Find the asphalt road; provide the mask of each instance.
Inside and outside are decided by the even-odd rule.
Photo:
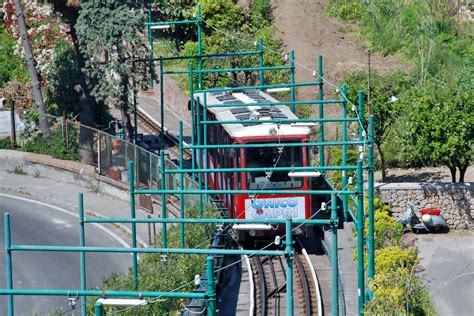
[[[15,199],[14,197],[0,193],[0,246],[2,250],[0,256],[0,288],[6,288],[5,258],[4,245],[4,213],[10,212],[12,244],[33,245],[50,245],[79,246],[79,226],[78,219],[72,212],[39,202],[40,204],[26,198]],[[29,252],[14,252],[12,259],[13,263],[13,287],[29,289],[80,289],[79,253]],[[87,253],[86,258],[87,287],[90,288],[101,284],[102,280],[114,273],[125,273],[131,264],[131,254]],[[15,315],[47,314],[49,311],[60,308],[64,310],[70,309],[67,297],[29,296],[16,296],[14,299]],[[123,240],[103,226],[88,224],[86,228],[86,245],[91,246],[112,246],[119,247],[127,244]],[[5,296],[0,296],[0,315],[7,315],[7,300]]]
[[[419,249],[422,260],[422,264],[426,269],[422,274],[428,284],[431,296],[438,315],[473,315],[474,307],[474,232],[470,231],[462,231],[446,234],[432,234],[418,235],[417,245]]]

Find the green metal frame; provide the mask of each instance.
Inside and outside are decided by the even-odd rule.
[[[285,256],[287,276],[287,315],[293,315],[293,262],[294,250],[292,236],[292,224],[328,225],[331,229],[332,247],[330,254],[332,270],[332,315],[339,315],[338,228],[341,220],[347,221],[353,219],[356,225],[358,254],[358,314],[362,316],[364,305],[367,301],[364,262],[364,248],[367,240],[368,254],[368,278],[373,278],[375,274],[374,259],[374,205],[374,181],[373,116],[370,117],[368,136],[364,128],[363,92],[359,94],[358,118],[349,117],[347,111],[347,87],[343,85],[341,91],[341,99],[324,100],[323,56],[318,57],[318,80],[313,82],[295,83],[295,62],[294,51],[290,52],[289,65],[270,67],[264,65],[264,47],[262,39],[258,40],[258,50],[254,51],[205,55],[202,50],[202,19],[199,5],[197,19],[186,21],[152,22],[150,1],[147,27],[150,44],[150,67],[154,67],[153,38],[151,27],[155,25],[165,25],[196,24],[198,28],[198,55],[166,57],[160,56],[161,128],[164,129],[164,76],[170,74],[189,74],[192,118],[192,140],[190,145],[184,144],[182,121],[179,127],[179,170],[167,170],[164,151],[160,151],[160,190],[140,189],[135,186],[135,164],[131,161],[129,165],[130,197],[130,218],[85,218],[83,196],[79,195],[80,246],[45,246],[12,244],[10,233],[10,214],[4,214],[7,289],[0,289],[0,295],[8,295],[8,315],[13,315],[13,295],[70,295],[81,296],[81,303],[86,304],[86,297],[111,296],[181,298],[197,298],[206,300],[208,315],[214,315],[216,308],[215,274],[213,260],[215,255],[252,255]],[[209,150],[215,148],[224,149],[237,148],[274,147],[276,144],[208,144],[207,129],[210,124],[242,124],[246,121],[211,122],[207,117],[207,108],[241,106],[241,104],[207,104],[207,94],[211,92],[250,89],[269,89],[273,88],[290,88],[290,100],[286,102],[265,102],[246,106],[269,106],[288,105],[294,113],[297,106],[309,104],[319,107],[319,119],[271,120],[265,123],[319,123],[319,140],[305,143],[281,143],[278,147],[315,146],[319,147],[319,161],[317,166],[300,167],[246,168],[225,168],[217,170],[208,167],[207,157]],[[310,219],[304,220],[286,219],[244,220],[224,218],[186,218],[185,200],[188,195],[198,195],[201,211],[210,194],[259,194],[262,190],[214,190],[209,188],[208,178],[210,173],[218,172],[283,171],[320,171],[323,178],[327,170],[339,170],[343,172],[343,189],[319,190],[264,190],[270,194],[302,194],[331,196],[330,219]],[[156,292],[141,292],[138,280],[138,257],[139,253],[184,254],[206,255],[207,289],[205,293]],[[78,252],[80,256],[81,283],[80,290],[13,289],[12,251],[37,251]],[[281,250],[198,249],[185,248],[185,224],[212,223],[217,225],[238,223],[285,224],[286,230],[285,248]],[[134,282],[134,291],[105,291],[86,290],[86,256],[87,252],[131,253]],[[85,226],[89,223],[130,223],[132,228],[132,248],[86,246]],[[236,72],[253,71],[259,73],[259,85],[255,86],[203,89],[202,82],[204,74]],[[259,67],[202,69],[204,58],[225,57],[259,55]],[[137,245],[136,226],[140,223],[162,223],[162,248],[142,248]],[[162,205],[160,218],[136,218],[136,196],[141,194],[161,195]],[[342,146],[342,166],[326,165],[324,149],[329,146]],[[187,70],[165,70],[164,61],[178,59],[197,59],[198,69],[194,69],[192,62]],[[342,127],[342,141],[326,141],[324,133],[325,122],[341,123]],[[290,71],[290,83],[265,84],[265,71]],[[167,218],[167,197],[170,193],[180,197],[180,218]],[[167,227],[171,224],[178,224],[180,229],[180,248],[168,248],[168,238]],[[297,88],[313,86],[318,88],[316,100],[296,101]],[[347,146],[358,146],[362,148],[357,165],[347,165]],[[364,190],[364,171],[368,174],[368,239],[365,235]],[[324,105],[341,105],[342,118],[325,118]],[[359,122],[359,140],[348,140],[347,127],[350,122]],[[185,173],[192,173],[193,177],[198,176],[198,189],[188,189],[184,187]],[[177,175],[181,184],[179,189],[167,188],[166,176]],[[192,150],[192,169],[183,170],[184,162],[183,154],[186,149]],[[355,172],[357,182],[355,188],[348,186],[347,171]],[[337,218],[337,197],[342,199],[344,218]],[[95,309],[96,315],[102,315],[104,306],[97,302]],[[349,207],[349,198],[357,205],[356,215]],[[194,89],[193,75],[198,75],[198,89]],[[195,93],[203,93],[203,98],[194,102]],[[364,156],[366,146],[368,150],[367,160]],[[204,107],[197,106],[202,100]],[[201,136],[201,126],[204,132]]]

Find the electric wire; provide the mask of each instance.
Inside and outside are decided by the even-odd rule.
[[[250,43],[256,46],[260,46],[264,49],[272,53],[283,57],[287,56],[285,53],[279,52],[263,44],[261,44],[257,41],[251,41],[234,35],[224,31],[214,26],[207,21],[203,19],[202,21],[208,26],[217,32],[222,34],[230,38],[243,42]],[[332,87],[336,89],[336,93],[342,91],[340,87],[333,83],[328,80],[322,76],[319,75],[316,70],[310,68],[301,63],[294,58],[288,57],[288,60],[294,61],[295,65],[305,70],[310,71],[314,75],[315,75],[323,81]],[[365,127],[355,104],[350,101],[345,95],[341,93],[343,99],[350,104],[351,104],[354,109],[354,113],[356,114],[358,121],[362,129],[365,131]]]

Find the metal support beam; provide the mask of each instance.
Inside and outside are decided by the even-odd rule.
[[[290,90],[290,100],[291,102],[295,102],[296,100],[296,91],[294,86],[295,80],[295,59],[294,50],[291,50],[290,53],[290,81],[291,85]],[[291,110],[294,114],[295,112],[295,104],[291,104]]]
[[[102,316],[103,314],[103,304],[100,302],[96,302],[94,308],[95,306],[95,316]],[[83,307],[83,310],[85,310],[85,307]]]
[[[208,256],[207,259],[206,263],[207,271],[207,290],[208,314],[210,316],[214,316],[216,311],[216,293],[215,289],[214,268],[214,259],[212,256]]]
[[[345,121],[347,118],[347,103],[343,101],[342,106],[342,142],[347,142],[347,122]],[[342,200],[343,204],[344,220],[347,221],[349,220],[348,205],[348,197],[343,195]],[[342,148],[342,165],[343,167],[347,166],[347,145],[343,143]],[[342,174],[342,187],[345,188],[347,187],[348,179],[347,171],[343,169]],[[346,84],[343,84],[341,94],[342,92],[342,99],[345,100],[347,99],[347,89]]]
[[[160,129],[160,149],[164,149],[165,147],[165,143],[164,118],[165,113],[164,106],[164,76],[163,72],[164,72],[163,58],[161,55],[159,60],[160,66],[160,110],[161,114],[160,121],[161,126]]]
[[[286,238],[285,242],[286,246],[285,248],[286,266],[286,279],[287,285],[286,290],[287,294],[286,311],[286,315],[293,316],[294,309],[293,304],[294,304],[293,299],[293,262],[294,252],[292,234],[292,219],[287,217],[286,222]]]
[[[85,238],[84,208],[83,193],[79,193],[79,211],[80,233],[80,247],[86,247]],[[85,252],[81,251],[80,254],[80,272],[81,290],[87,290],[86,279],[86,256]],[[81,311],[81,315],[86,316],[86,311],[87,313],[86,306],[87,300],[86,296],[81,296],[81,303],[82,306]]]
[[[374,132],[374,118],[371,114],[369,121],[369,134],[368,157],[368,217],[369,221],[368,226],[368,275],[369,279],[373,279],[375,274],[375,255],[374,232],[374,167],[374,150],[373,146]]]
[[[179,121],[179,166],[180,170],[183,170],[183,121]],[[185,227],[184,223],[180,223],[180,247],[184,249],[185,241]],[[180,219],[184,219],[185,215],[185,210],[184,195],[180,193]],[[180,173],[180,189],[184,191],[184,173]]]
[[[167,201],[166,194],[164,190],[166,190],[166,176],[164,172],[165,172],[165,159],[164,155],[165,151],[161,149],[160,154],[160,167],[161,183],[161,187],[163,191],[161,195],[161,201],[162,207],[161,218],[166,219],[167,217]],[[162,247],[165,248],[167,247],[167,226],[165,222],[163,222],[162,227]]]
[[[364,256],[364,213],[363,198],[364,200],[363,191],[363,177],[362,160],[358,159],[357,184],[357,225],[357,240],[358,258],[357,262],[358,270],[358,314],[362,316],[365,300],[365,289]]]
[[[324,101],[323,79],[323,62],[322,55],[319,55],[318,62],[318,80],[320,80],[319,89],[319,101],[322,102]],[[319,152],[319,166],[324,166],[324,147],[320,145]],[[321,122],[319,128],[320,143],[324,143],[324,124],[325,123]],[[319,118],[322,119],[324,118],[324,108],[323,103],[319,103]]]
[[[339,316],[339,279],[338,256],[338,241],[337,230],[338,226],[337,211],[337,205],[336,196],[333,192],[331,195],[331,218],[332,222],[331,226],[332,246],[331,257],[332,279],[332,294],[331,298],[332,302],[332,316]]]
[[[129,170],[130,192],[130,198],[131,218],[133,219],[137,218],[135,213],[136,211],[135,198],[135,184],[134,165],[133,161],[129,161]],[[134,278],[134,289],[138,291],[138,258],[136,253],[133,253],[132,259],[132,263],[133,267],[132,267]],[[137,247],[136,232],[136,223],[132,223],[132,247]]]
[[[10,219],[10,214],[5,212],[4,217],[4,225],[5,249],[6,263],[5,261],[6,269],[7,285],[7,289],[12,290],[13,288],[13,280],[12,265],[11,242]],[[8,295],[8,316],[14,316],[14,300],[13,295]]]

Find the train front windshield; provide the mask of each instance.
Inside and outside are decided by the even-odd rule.
[[[302,147],[288,147],[278,146],[278,143],[275,143],[275,147],[261,147],[247,148],[245,158],[247,168],[297,167],[303,166],[302,151]],[[289,177],[290,170],[283,171],[257,171],[247,172],[247,188],[252,189],[277,189],[300,188],[303,186],[303,179],[299,178]],[[268,144],[268,141],[262,144]],[[251,143],[255,145],[260,143]]]

